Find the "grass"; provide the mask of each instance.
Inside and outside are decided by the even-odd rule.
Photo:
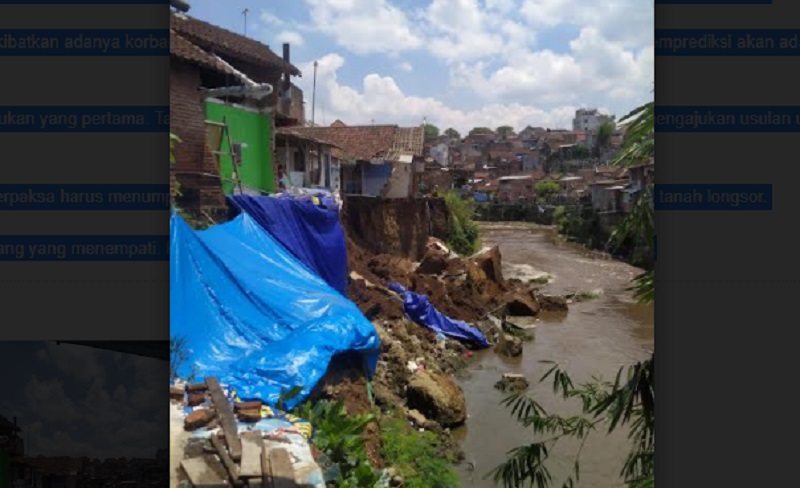
[[[403,487],[408,488],[454,488],[459,486],[459,481],[450,461],[440,456],[440,442],[436,434],[428,431],[420,432],[411,429],[407,422],[403,419],[393,415],[386,415],[381,422],[381,433],[382,453],[388,466],[393,466],[403,478]]]
[[[479,228],[473,219],[474,217],[474,209],[470,202],[463,199],[455,192],[450,191],[445,196],[445,201],[450,214],[447,245],[453,250],[461,255],[471,255],[480,250],[480,243]]]

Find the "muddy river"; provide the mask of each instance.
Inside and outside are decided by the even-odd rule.
[[[510,411],[499,405],[504,395],[493,386],[504,372],[522,373],[532,382],[529,391],[547,410],[564,414],[577,413],[580,406],[555,398],[550,381],[537,387],[537,381],[550,367],[541,360],[557,361],[578,383],[599,374],[612,381],[619,366],[647,358],[654,344],[653,307],[636,303],[625,289],[639,270],[621,262],[590,257],[589,253],[577,246],[559,241],[552,229],[524,223],[491,223],[481,225],[483,245],[500,245],[505,277],[528,279],[543,273],[551,274],[551,283],[544,288],[545,292],[557,294],[579,291],[593,291],[600,294],[594,299],[570,305],[569,313],[541,317],[534,332],[535,340],[525,343],[523,357],[512,360],[502,358],[490,351],[483,351],[460,382],[465,392],[469,415],[467,425],[455,432],[466,454],[466,461],[459,468],[463,486],[485,488],[498,486],[483,476],[504,460],[507,450],[532,442],[533,435],[510,418]],[[579,486],[607,488],[621,487],[619,473],[629,448],[625,432],[619,431],[609,436],[602,432],[595,432],[582,450]],[[548,466],[553,476],[553,486],[560,486],[564,476],[570,472],[578,444],[572,441],[560,445],[552,452]]]

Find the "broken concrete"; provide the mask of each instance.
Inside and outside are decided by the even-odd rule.
[[[409,406],[419,411],[426,417],[431,419],[446,427],[456,426],[464,423],[466,419],[466,410],[465,399],[462,391],[451,377],[438,373],[426,370],[420,370],[412,376],[407,389],[407,396]]]

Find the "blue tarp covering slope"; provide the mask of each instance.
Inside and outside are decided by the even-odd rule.
[[[243,399],[259,398],[271,405],[275,404],[282,388],[288,390],[295,386],[303,386],[301,394],[286,404],[289,409],[306,397],[325,372],[333,355],[349,351],[364,353],[368,375],[374,374],[380,343],[376,330],[353,303],[333,289],[318,276],[292,256],[246,213],[229,222],[201,231],[194,231],[175,213],[171,220],[170,301],[171,336],[185,338],[191,357],[191,364],[183,365],[177,372],[185,377],[195,365],[198,378],[213,376],[235,388]]]
[[[245,195],[231,195],[230,199],[239,210],[247,214],[266,230],[292,254],[321,277],[332,287],[346,296],[348,277],[346,242],[343,229],[340,224],[338,208],[332,199],[323,199],[324,207],[315,205],[310,198],[278,197],[256,197]]]
[[[480,330],[461,321],[450,318],[438,311],[429,301],[427,296],[409,291],[397,283],[389,283],[389,288],[403,297],[405,313],[409,319],[438,333],[483,347],[488,347],[490,343]]]

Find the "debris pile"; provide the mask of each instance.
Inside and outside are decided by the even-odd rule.
[[[241,401],[234,391],[226,391],[215,378],[206,378],[204,383],[171,386],[170,397],[176,407],[184,406],[183,428],[191,433],[184,449],[184,457],[180,462],[180,477],[195,486],[262,486],[274,488],[307,487],[324,488],[325,484],[322,472],[313,455],[308,440],[311,435],[311,426],[301,419],[274,410],[258,401]]]
[[[487,319],[489,315],[534,317],[543,311],[565,311],[568,303],[564,297],[547,296],[540,293],[539,284],[533,280],[527,283],[516,280],[507,280],[503,277],[500,251],[498,247],[486,248],[473,256],[465,258],[451,252],[441,240],[430,238],[425,254],[419,264],[400,257],[385,255],[373,255],[348,240],[348,256],[350,275],[348,294],[370,320],[383,319],[394,320],[404,316],[401,303],[393,299],[393,293],[386,288],[393,282],[398,283],[412,292],[425,295],[438,310],[447,316],[480,327],[480,322]]]

